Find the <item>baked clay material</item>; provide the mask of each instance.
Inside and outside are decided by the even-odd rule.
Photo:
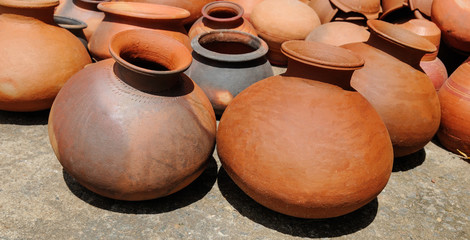
[[[194,23],[188,33],[189,38],[192,39],[198,35],[205,32],[209,32],[213,30],[222,29],[228,29],[240,31],[249,33],[253,35],[257,36],[256,31],[249,21],[242,17],[243,15],[243,8],[239,5],[235,3],[226,1],[219,1],[217,2],[212,2],[204,6],[202,10],[203,16]]]
[[[327,218],[339,216],[354,211],[374,199],[386,185],[391,173],[393,162],[393,151],[389,136],[384,124],[369,102],[357,92],[349,89],[349,80],[354,70],[359,68],[365,63],[361,58],[341,48],[315,42],[289,41],[282,45],[283,52],[290,58],[286,74],[267,78],[250,86],[238,95],[227,108],[220,121],[217,136],[217,149],[222,165],[228,174],[243,191],[260,204],[275,211],[292,216],[303,218]]]
[[[431,14],[432,4],[434,0],[409,0],[409,5],[411,10],[419,10],[419,12],[427,16],[427,17],[431,17]]]
[[[59,1],[49,0],[38,1],[30,0],[0,0],[0,43],[2,47],[0,51],[0,109],[10,111],[36,111],[50,108],[55,97],[64,83],[74,74],[92,61],[85,48],[79,40],[71,33],[55,24],[53,17],[54,8],[58,5]]]
[[[311,0],[308,4],[317,14],[321,22],[321,24],[324,24],[332,21],[332,20],[338,11],[338,8],[331,4],[330,0]]]
[[[70,18],[61,16],[54,16],[54,20],[56,24],[65,29],[66,29],[79,39],[86,48],[87,48],[88,43],[85,35],[83,29],[87,28],[87,24],[84,22],[77,19]]]
[[[191,49],[190,42],[186,31],[183,26],[183,20],[189,17],[189,12],[185,9],[169,6],[149,3],[127,2],[108,2],[99,4],[97,7],[105,13],[105,17],[97,29],[95,33],[89,42],[89,48],[93,57],[98,60],[106,59],[111,57],[108,47],[111,39],[116,33],[126,30],[133,29],[151,29],[171,37],[179,41]]]
[[[193,62],[187,73],[204,91],[209,98],[217,115],[221,115],[227,106],[237,94],[252,84],[268,77],[273,76],[272,68],[265,56],[268,50],[266,43],[262,39],[247,33],[231,30],[218,30],[199,35],[192,40],[193,54]]]
[[[352,87],[362,94],[374,107],[381,116],[389,131],[394,148],[395,158],[413,153],[424,147],[432,138],[439,127],[440,115],[439,101],[435,90],[429,78],[418,65],[424,54],[436,51],[436,47],[429,41],[396,25],[377,20],[369,20],[368,25],[372,35],[366,43],[353,43],[342,46],[362,56],[366,62],[364,67],[354,73],[351,82]]]
[[[216,122],[215,116],[209,101],[201,89],[188,77],[182,73],[191,63],[191,55],[185,46],[170,37],[148,30],[138,29],[118,33],[111,41],[110,50],[114,59],[103,60],[87,67],[72,77],[58,95],[51,110],[49,120],[49,137],[56,156],[66,171],[85,187],[98,194],[111,198],[122,200],[145,200],[165,196],[184,188],[199,176],[205,168],[212,153],[215,144]]]
[[[444,64],[439,58],[436,57],[432,60],[421,60],[420,65],[423,70],[428,76],[433,84],[436,91],[438,91],[444,83],[448,78],[448,73]]]
[[[387,17],[388,15],[397,10],[408,6],[408,0],[382,0],[382,5],[383,13],[384,14],[380,15],[380,19],[383,19]]]
[[[264,0],[230,0],[228,1],[233,2],[239,4],[244,10],[243,17],[247,19],[248,21],[252,21],[250,19],[251,13],[254,7],[257,4],[263,1]]]
[[[368,19],[377,19],[382,10],[380,2],[380,0],[330,0],[333,4],[344,12],[347,13],[351,12],[355,12],[359,13],[363,15]]]
[[[346,44],[356,42],[363,42],[367,41],[370,35],[366,28],[349,22],[331,22],[322,25],[316,28],[306,37],[305,41],[315,41],[324,43],[336,46],[340,46]]]

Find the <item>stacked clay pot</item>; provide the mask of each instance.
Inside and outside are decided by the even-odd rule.
[[[235,183],[249,196],[266,207],[287,215],[304,218],[327,218],[339,216],[353,211],[373,200],[385,186],[391,173],[393,162],[393,150],[387,130],[380,117],[369,102],[357,92],[351,88],[349,82],[354,70],[361,68],[364,62],[361,58],[342,48],[316,42],[296,41],[289,41],[282,44],[282,51],[290,58],[286,74],[271,77],[255,83],[240,93],[226,109],[220,121],[217,136],[217,151],[223,167]]]
[[[362,56],[366,62],[364,67],[354,73],[351,82],[352,87],[362,94],[374,107],[380,115],[385,123],[390,134],[394,149],[395,158],[413,153],[424,147],[432,138],[437,131],[440,120],[440,107],[436,91],[428,76],[423,72],[419,65],[422,58],[426,53],[436,52],[436,47],[426,39],[395,25],[377,20],[369,20],[368,25],[372,35],[366,43],[353,43],[342,46]]]
[[[0,43],[2,47],[0,51],[0,109],[11,111],[36,111],[50,108],[55,97],[64,83],[75,73],[91,62],[87,51],[78,38],[66,30],[56,25],[53,18],[53,10],[60,2],[53,0],[36,1],[32,0],[0,0]]]
[[[168,36],[147,29],[135,29],[117,33],[110,43],[110,51],[113,57],[91,65],[74,75],[62,89],[55,100],[49,116],[49,133],[51,144],[58,159],[67,173],[88,189],[106,197],[123,200],[144,200],[165,196],[184,188],[203,172],[213,151],[215,141],[216,123],[215,116],[209,101],[203,92],[189,77],[182,73],[191,63],[191,54],[184,45]]]

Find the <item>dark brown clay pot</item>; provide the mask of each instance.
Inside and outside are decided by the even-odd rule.
[[[53,11],[59,2],[52,0],[37,1],[31,0],[0,0],[0,43],[2,47],[0,51],[0,109],[10,111],[36,111],[50,108],[55,97],[64,83],[75,73],[91,62],[90,58],[85,48],[75,36],[66,30],[56,25],[53,19]]]
[[[208,158],[212,154],[215,142],[216,123],[215,116],[209,101],[200,88],[188,77],[182,73],[191,63],[191,55],[185,46],[170,37],[148,30],[138,29],[118,33],[111,41],[110,48],[113,58],[90,65],[72,77],[55,99],[49,118],[49,135],[52,146],[58,159],[66,171],[81,184],[90,190],[106,197],[123,200],[144,200],[165,196],[182,189],[199,176],[206,167]]]
[[[203,17],[200,18],[193,24],[188,33],[189,38],[192,39],[198,35],[205,32],[209,32],[213,30],[222,29],[228,29],[240,31],[248,33],[257,36],[256,31],[249,21],[242,17],[243,15],[243,8],[239,5],[235,3],[226,1],[219,1],[217,2],[213,2],[206,4],[202,10]]]
[[[191,49],[190,42],[186,31],[183,26],[183,20],[189,17],[189,12],[185,9],[169,6],[149,3],[127,2],[106,2],[98,5],[99,9],[105,12],[105,17],[96,30],[89,42],[89,48],[92,55],[95,59],[99,60],[111,58],[108,48],[110,40],[116,33],[126,30],[133,29],[151,29],[160,33],[170,36],[184,44],[189,49]]]
[[[368,40],[370,34],[365,27],[360,26],[349,22],[329,22],[320,26],[316,28],[306,37],[305,41],[315,41],[324,43],[336,46],[340,46],[346,44],[356,42],[364,42]]]
[[[374,107],[381,116],[389,131],[394,148],[395,157],[407,155],[417,151],[425,146],[432,138],[439,127],[440,115],[439,101],[435,90],[429,78],[418,65],[424,54],[436,51],[436,47],[429,41],[396,25],[377,20],[369,20],[368,25],[372,35],[366,43],[353,43],[342,46],[362,56],[366,62],[364,67],[354,73],[351,82],[352,87],[362,94]]]
[[[461,66],[456,69],[440,89],[438,94],[442,111],[441,124],[437,135],[440,141],[445,148],[455,153],[459,154],[463,153],[470,157],[470,78],[470,59],[467,59]]]
[[[268,50],[266,43],[261,39],[253,35],[239,31],[229,30],[219,30],[201,34],[194,38],[192,42],[193,52],[193,62],[187,73],[204,91],[209,98],[217,115],[221,115],[227,106],[237,94],[252,84],[268,77],[273,76],[272,68],[265,56]]]
[[[228,174],[241,189],[257,202],[275,211],[300,218],[327,218],[339,216],[354,211],[374,199],[386,185],[391,173],[393,162],[393,150],[386,127],[377,113],[368,101],[357,92],[352,90],[349,83],[353,71],[360,68],[364,63],[361,58],[341,48],[316,42],[296,41],[289,41],[282,44],[282,49],[289,59],[287,74],[267,78],[250,86],[238,95],[226,109],[220,121],[217,136],[217,149],[222,165]]]

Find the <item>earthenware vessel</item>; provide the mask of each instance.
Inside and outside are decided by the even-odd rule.
[[[0,43],[2,47],[0,51],[0,109],[10,111],[36,111],[50,108],[55,97],[64,83],[75,73],[91,62],[90,58],[84,46],[75,36],[55,23],[53,17],[54,8],[58,5],[59,1],[51,0],[36,1],[32,0],[0,0]]]
[[[425,15],[427,17],[431,17],[431,11],[433,0],[409,0],[409,6],[411,10],[417,10],[421,13]]]
[[[338,8],[331,3],[330,0],[311,0],[308,4],[317,14],[321,22],[321,24],[324,24],[332,21],[332,20],[338,11]]]
[[[256,31],[249,21],[242,17],[243,15],[243,8],[239,5],[235,3],[226,1],[218,1],[206,4],[202,10],[203,17],[200,18],[193,24],[188,33],[189,38],[192,39],[196,36],[204,32],[209,32],[213,30],[222,29],[230,29],[249,33],[253,35],[257,35]]]
[[[61,16],[54,16],[54,20],[56,24],[57,24],[61,27],[66,29],[79,39],[86,48],[88,43],[85,35],[83,30],[87,27],[86,23],[77,19],[70,18]]]
[[[408,7],[408,1],[410,0],[382,0],[382,3],[381,3],[383,11],[383,14],[380,15],[380,19],[383,19],[387,17],[388,15],[397,10],[406,7]]]
[[[76,179],[79,183],[95,193],[111,198],[131,201],[153,199],[171,194],[185,187],[199,176],[205,168],[213,151],[215,141],[216,123],[215,116],[209,101],[201,89],[187,76],[183,72],[191,63],[191,55],[185,46],[171,37],[146,29],[136,29],[120,32],[110,41],[110,51],[113,57],[93,64],[74,75],[61,91],[55,100],[49,116],[49,137],[56,156],[66,172]]]
[[[341,22],[331,22],[323,24],[315,29],[306,37],[305,41],[315,41],[324,43],[336,46],[340,46],[346,44],[356,42],[364,42],[368,40],[370,34],[365,27],[360,26],[349,22]]]
[[[364,67],[354,73],[351,82],[352,87],[362,94],[374,107],[380,115],[385,123],[390,134],[394,149],[395,158],[413,153],[424,147],[432,138],[439,127],[440,115],[439,101],[434,87],[429,78],[422,70],[419,65],[424,54],[436,51],[436,47],[430,42],[424,38],[393,24],[377,20],[369,20],[368,25],[372,35],[366,43],[353,43],[342,46],[362,56],[366,62]]]
[[[361,14],[363,15],[368,19],[377,19],[382,11],[380,0],[330,0],[333,4],[341,10],[346,13],[352,12],[356,12]]]
[[[228,1],[233,2],[239,4],[244,10],[243,17],[247,19],[248,21],[252,21],[250,19],[251,13],[254,7],[257,4],[263,1],[264,0],[230,0]]]
[[[296,41],[289,41],[282,44],[282,50],[289,58],[288,68],[286,74],[274,76],[253,84],[238,95],[226,109],[220,121],[217,136],[217,151],[224,168],[233,181],[248,195],[260,204],[275,211],[292,216],[303,218],[327,218],[339,216],[354,211],[374,199],[385,186],[391,173],[393,162],[393,150],[386,127],[377,113],[367,100],[351,88],[349,82],[354,70],[361,68],[364,62],[361,58],[342,48],[316,42]]]
[[[149,3],[129,2],[106,2],[98,5],[99,9],[105,12],[105,17],[98,27],[93,36],[89,42],[89,48],[93,57],[98,60],[111,58],[108,47],[110,40],[114,34],[125,30],[134,29],[151,29],[172,37],[184,44],[190,49],[190,41],[183,26],[183,20],[189,17],[190,13],[185,9],[169,6]]]

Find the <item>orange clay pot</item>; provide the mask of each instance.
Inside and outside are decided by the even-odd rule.
[[[250,19],[251,13],[253,9],[256,5],[257,4],[263,1],[264,0],[228,0],[228,1],[236,3],[240,5],[244,10],[243,17],[249,21],[251,21]]]
[[[275,211],[292,216],[303,218],[327,218],[339,216],[354,211],[374,199],[386,185],[391,173],[393,162],[393,150],[386,127],[377,113],[368,101],[357,92],[351,89],[349,82],[354,70],[361,68],[365,61],[345,49],[316,42],[296,41],[289,41],[282,44],[282,50],[290,60],[285,74],[268,78],[252,85],[238,95],[227,108],[221,118],[217,134],[217,151],[224,168],[236,184],[248,195],[262,205]]]
[[[439,127],[440,115],[439,101],[435,90],[429,78],[418,65],[424,54],[436,51],[436,47],[429,41],[398,26],[378,20],[369,20],[368,25],[372,35],[366,43],[353,43],[342,46],[362,56],[366,62],[364,67],[354,73],[351,82],[352,87],[362,94],[374,107],[381,116],[389,131],[394,148],[395,158],[413,153],[424,147],[432,138]]]
[[[198,177],[205,168],[212,153],[215,143],[216,121],[210,102],[200,88],[188,77],[182,73],[191,63],[191,55],[185,46],[168,36],[146,29],[135,29],[118,33],[111,41],[109,49],[114,59],[107,59],[91,65],[74,75],[60,92],[55,100],[49,116],[49,137],[56,156],[66,171],[81,184],[95,193],[111,198],[130,201],[152,199],[168,195],[182,189]]]
[[[31,0],[0,0],[0,45],[3,46],[0,50],[0,109],[10,111],[36,111],[50,108],[55,97],[64,83],[75,73],[91,62],[87,51],[78,38],[66,30],[56,25],[53,19],[53,10],[60,2],[52,0],[35,1]]]
[[[324,43],[336,46],[340,46],[345,44],[357,42],[363,42],[367,41],[370,35],[366,28],[349,22],[330,22],[320,26],[316,28],[306,37],[305,41],[315,41]]]
[[[147,3],[127,2],[106,2],[98,5],[99,9],[105,12],[105,17],[98,27],[95,33],[90,40],[88,46],[93,57],[98,60],[111,58],[108,47],[110,40],[114,34],[125,30],[134,29],[151,29],[174,38],[184,44],[189,49],[191,49],[190,42],[186,31],[183,26],[183,20],[189,17],[189,12],[184,9],[170,6]]]

